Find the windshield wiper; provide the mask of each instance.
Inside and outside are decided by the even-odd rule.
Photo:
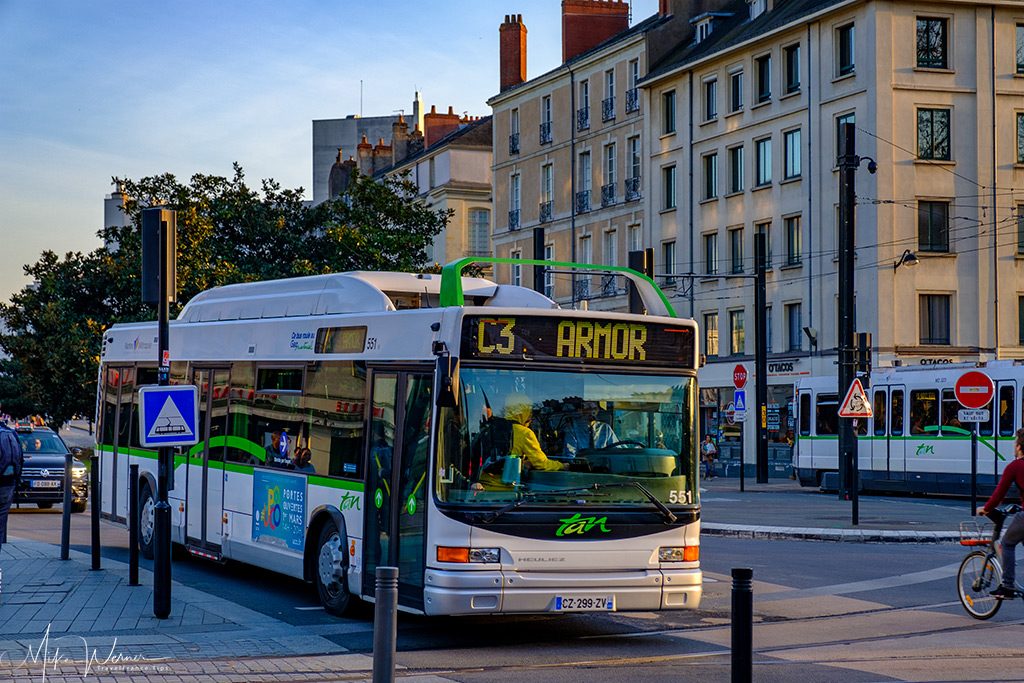
[[[658,510],[664,518],[667,524],[673,524],[677,522],[677,516],[666,506],[648,489],[643,484],[635,480],[627,482],[609,483],[600,484],[596,483],[593,485],[595,489],[602,488],[620,487],[632,485],[640,491]]]
[[[506,513],[516,509],[525,503],[541,495],[556,495],[574,493],[581,493],[589,491],[597,491],[599,484],[594,484],[590,486],[548,490],[524,491],[519,493],[519,497],[515,500],[501,507],[482,517],[482,523],[492,523]]]

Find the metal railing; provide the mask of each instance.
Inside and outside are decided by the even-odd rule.
[[[551,121],[544,121],[539,124],[539,138],[540,144],[547,144],[552,142],[552,128]]]
[[[520,133],[514,133],[509,136],[509,155],[515,155],[519,154],[520,150]]]
[[[589,107],[583,107],[577,110],[577,130],[582,131],[590,128],[590,116]]]
[[[576,192],[576,212],[577,214],[590,212],[591,208],[591,197],[590,199],[591,191],[589,190]]]
[[[602,207],[610,206],[616,203],[615,196],[615,183],[610,183],[602,186],[601,191],[601,203]]]
[[[625,181],[625,199],[627,202],[632,201],[638,201],[641,197],[640,187],[641,185],[641,179],[639,175],[635,177],[627,178]]]
[[[589,299],[591,295],[591,283],[589,277],[577,275],[577,279],[575,285],[575,300],[582,300]]]
[[[602,100],[602,120],[606,122],[615,119],[616,115],[615,110],[615,97],[611,96]]]
[[[600,296],[605,297],[614,297],[620,293],[616,285],[616,277],[613,275],[605,275],[601,277]]]
[[[630,113],[639,111],[640,107],[639,92],[637,88],[633,88],[626,91],[625,112]]]
[[[553,200],[539,203],[539,221],[542,223],[546,223],[552,221],[553,205]]]
[[[508,217],[508,223],[510,231],[514,230],[518,230],[520,227],[520,209],[509,210]]]

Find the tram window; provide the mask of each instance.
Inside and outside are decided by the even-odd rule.
[[[1012,436],[1014,433],[1014,387],[1011,385],[1005,385],[1000,387],[999,392],[999,436]]]
[[[882,391],[876,391],[874,395],[873,416],[873,432],[875,436],[886,436],[886,415],[887,411],[886,400],[886,394],[883,389]]]
[[[838,396],[835,394],[820,394],[817,398],[815,415],[816,419],[816,434],[820,436],[823,435],[834,435],[838,433]]]
[[[807,393],[800,394],[799,415],[800,436],[808,436],[811,432],[811,396]]]
[[[938,392],[934,390],[919,390],[910,392],[910,410],[911,428],[909,432],[913,435],[924,434],[927,427],[938,427]]]
[[[952,389],[942,389],[942,427],[948,427],[963,428],[958,416],[959,411],[961,406]],[[951,430],[951,433],[956,433]]]
[[[890,423],[891,435],[896,436],[902,436],[904,432],[903,424],[903,414],[904,394],[903,390],[894,390],[891,395],[890,414]]]
[[[302,378],[303,372],[301,368],[258,368],[257,375],[256,392],[302,392]]]

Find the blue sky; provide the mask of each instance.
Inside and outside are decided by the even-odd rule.
[[[103,196],[111,192],[111,176],[141,177],[170,171],[183,180],[198,172],[229,176],[234,160],[241,163],[252,186],[270,176],[286,187],[303,187],[311,198],[311,121],[360,113],[360,79],[363,84],[363,114],[370,116],[410,110],[413,92],[419,89],[426,105],[479,115],[490,113],[485,100],[498,91],[498,28],[505,13],[521,13],[528,30],[528,76],[537,76],[560,63],[560,0],[534,0],[419,2],[396,0],[387,3],[358,0],[217,1],[0,0],[0,301],[27,284],[21,266],[35,262],[42,251],[88,251],[100,245],[96,233],[103,224]],[[657,0],[632,0],[634,23],[656,12]]]

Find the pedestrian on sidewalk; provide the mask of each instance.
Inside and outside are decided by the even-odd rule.
[[[991,595],[999,599],[1010,598],[1016,596],[1015,579],[1015,550],[1017,545],[1024,541],[1024,511],[1017,513],[1010,519],[1000,541],[1004,561],[1002,583]],[[987,515],[1002,502],[1012,483],[1016,483],[1018,491],[1022,493],[1022,503],[1024,503],[1024,428],[1016,431],[1014,454],[1016,459],[1007,466],[995,490],[986,503],[977,510],[978,515]]]
[[[703,464],[703,474],[705,479],[714,479],[714,461],[717,457],[718,453],[717,447],[710,434],[706,434],[704,442],[701,445],[701,452]]]
[[[20,478],[23,466],[23,453],[20,443],[13,430],[4,425],[0,425],[0,549],[6,540],[7,524],[9,511],[15,488]]]

